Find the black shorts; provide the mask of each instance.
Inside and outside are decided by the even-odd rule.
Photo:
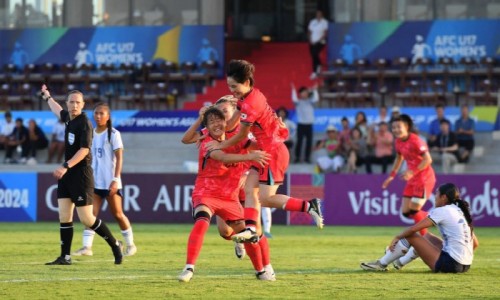
[[[111,192],[107,189],[94,189],[94,194],[95,194],[99,196],[103,199],[105,199],[109,196],[109,192]],[[122,193],[121,195],[121,190],[122,189],[118,190],[116,194],[122,198],[123,198]]]
[[[73,203],[77,206],[81,206],[92,205],[93,201],[94,181],[92,168],[89,166],[75,166],[67,171],[67,172],[58,182],[58,186],[57,195],[58,199],[65,198],[70,198]]]
[[[463,265],[455,261],[447,252],[443,251],[441,251],[441,253],[435,265],[434,272],[439,273],[437,272],[448,273],[463,273],[468,271],[470,267],[470,265]]]

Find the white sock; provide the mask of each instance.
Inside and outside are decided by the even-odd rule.
[[[194,272],[195,265],[193,264],[186,264],[185,266],[185,270],[189,268],[191,268]]]
[[[418,254],[413,247],[410,247],[410,248],[406,254],[400,258],[399,257],[399,261],[403,266],[408,264],[420,256]]]
[[[267,207],[262,207],[261,210],[261,214],[264,232],[270,232],[271,230],[272,219],[272,215],[271,208]]]
[[[379,260],[380,263],[385,266],[389,265],[392,262],[397,259],[401,257],[407,252],[410,247],[410,245],[406,239],[400,239],[397,243],[395,247],[394,251],[386,250],[386,254],[381,258]]]
[[[88,248],[92,248],[95,233],[93,230],[89,229],[84,229],[83,234],[82,240],[83,246]]]
[[[125,230],[121,230],[121,232],[127,246],[129,246],[134,245],[134,241],[132,228],[130,226],[129,228]]]

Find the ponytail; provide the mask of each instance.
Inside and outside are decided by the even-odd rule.
[[[473,227],[473,220],[471,215],[469,203],[464,200],[460,199],[460,193],[458,189],[454,184],[450,183],[445,183],[438,188],[441,195],[445,195],[447,198],[449,203],[457,205],[461,210],[468,224],[472,231]]]
[[[112,125],[112,123],[111,116],[106,123],[107,127],[108,141],[109,142],[111,143]]]

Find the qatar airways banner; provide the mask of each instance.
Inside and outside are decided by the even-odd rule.
[[[128,218],[133,222],[146,223],[193,223],[192,212],[192,203],[191,196],[194,186],[196,174],[146,174],[134,173],[132,174],[122,174],[122,180],[124,186],[122,190],[123,200],[123,209]],[[51,174],[43,173],[45,174],[38,174],[38,221],[58,221],[57,189],[57,182]],[[287,214],[282,210],[274,210],[273,215],[273,223],[278,224],[287,224]],[[111,214],[106,202],[104,202],[100,216],[104,221],[116,222]],[[281,187],[283,194],[288,192],[287,183]]]
[[[487,56],[494,57],[498,55],[497,51],[500,44],[500,34],[483,34],[487,32],[498,32],[500,25],[500,19],[483,20],[446,20],[424,21],[395,21],[340,23],[330,23],[328,34],[328,61],[341,58],[351,65],[356,59],[362,58],[370,60],[381,58],[392,59],[396,57],[410,57],[413,63],[420,58],[425,58],[436,60],[441,57],[448,57],[457,61],[463,57],[477,59]]]
[[[334,225],[404,226],[413,224],[413,220],[403,217],[400,212],[402,200],[402,193],[405,183],[399,179],[395,179],[385,191],[381,187],[383,182],[387,177],[383,175],[360,175],[326,174],[324,189],[325,198],[324,205],[325,224]],[[456,184],[460,189],[462,198],[469,203],[475,226],[500,226],[500,205],[499,201],[500,175],[438,175],[436,187],[443,183],[450,182]],[[424,209],[428,210],[433,207],[434,196],[433,194]]]

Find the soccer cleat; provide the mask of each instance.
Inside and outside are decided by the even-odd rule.
[[[246,256],[246,251],[243,243],[234,242],[234,246],[235,252],[236,257],[241,260]]]
[[[123,244],[121,241],[117,241],[117,245],[112,246],[112,250],[114,257],[115,261],[113,262],[116,264],[121,264],[123,260],[123,253],[122,255],[123,248]]]
[[[72,255],[77,256],[93,256],[93,252],[91,248],[85,246],[72,253]]]
[[[399,257],[398,259],[396,259],[393,263],[393,267],[397,270],[401,270],[404,266],[400,261]]]
[[[61,256],[57,258],[54,261],[46,263],[45,265],[71,265],[72,263],[71,258],[67,259],[65,257]]]
[[[386,266],[382,264],[377,260],[377,261],[362,263],[361,263],[360,267],[365,270],[370,271],[387,271],[387,266]]]
[[[273,277],[274,278],[273,281],[276,280],[276,276],[273,268],[271,264],[267,264],[269,265],[264,266],[264,271],[265,269],[266,273],[270,274],[272,278]]]
[[[250,228],[246,228],[241,232],[232,236],[232,240],[237,243],[243,243],[245,242],[256,243],[259,241],[259,237],[255,231]]]
[[[269,232],[265,231],[264,234],[266,238],[272,239],[273,237],[273,235]]]
[[[269,281],[275,281],[276,279],[274,275],[268,272],[264,269],[263,271],[257,272],[256,273],[256,277],[258,280]]]
[[[194,270],[191,268],[185,268],[178,277],[179,282],[189,282],[192,278],[194,274]]]
[[[128,247],[127,245],[123,254],[125,256],[133,256],[137,251],[137,247],[134,245],[128,245]]]
[[[321,210],[321,203],[320,199],[316,198],[315,198],[308,201],[309,205],[308,213],[309,213],[314,220],[316,224],[319,229],[322,229],[324,225],[323,222],[323,216]]]

